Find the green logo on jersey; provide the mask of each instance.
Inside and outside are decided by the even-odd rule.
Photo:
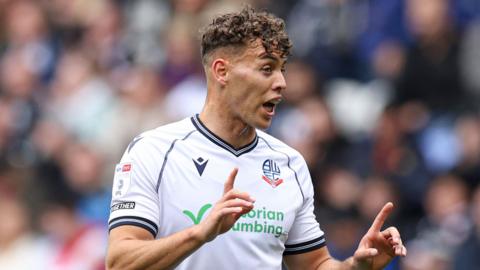
[[[200,209],[196,217],[191,211],[187,210],[184,210],[183,213],[191,219],[195,225],[199,224],[203,217],[203,216],[208,209],[212,207],[212,204],[204,204]]]

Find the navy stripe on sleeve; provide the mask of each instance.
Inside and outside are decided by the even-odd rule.
[[[291,255],[304,253],[318,249],[323,247],[326,245],[326,241],[324,236],[305,242],[291,245],[285,245],[285,250],[283,254],[284,255]]]
[[[147,219],[141,217],[131,216],[123,216],[111,220],[109,223],[109,231],[117,227],[125,225],[131,225],[140,227],[145,229],[151,233],[155,238],[158,232],[158,226],[153,222]]]

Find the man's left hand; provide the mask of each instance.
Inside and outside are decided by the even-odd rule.
[[[353,256],[354,267],[357,269],[369,269],[373,270],[382,269],[392,261],[397,256],[401,256],[403,257],[407,255],[407,251],[404,245],[403,245],[399,231],[394,227],[390,227],[382,231],[380,231],[386,219],[393,209],[393,204],[389,201],[378,214],[370,228],[361,240],[358,247]]]

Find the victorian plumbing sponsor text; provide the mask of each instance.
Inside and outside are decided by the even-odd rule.
[[[281,236],[284,232],[283,226],[279,225],[283,222],[285,214],[280,211],[274,211],[270,210],[265,207],[260,208],[252,209],[249,213],[242,215],[238,221],[234,225],[231,230],[236,232],[259,233],[273,234],[276,238],[277,237]],[[208,209],[209,209],[213,206],[210,204],[204,204],[199,210],[195,216],[192,211],[186,210],[182,211],[186,216],[190,218],[194,224],[199,224]]]

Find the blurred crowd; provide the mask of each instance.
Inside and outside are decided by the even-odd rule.
[[[316,194],[316,215],[324,231],[332,254],[339,259],[352,255],[360,238],[385,202],[392,201],[397,206],[387,223],[398,227],[409,250],[408,257],[393,262],[388,269],[415,270],[425,269],[466,270],[480,267],[480,32],[480,1],[471,0],[249,0],[250,5],[270,11],[285,19],[294,47],[287,67],[285,99],[278,109],[270,132],[301,152],[310,168]],[[199,26],[207,24],[215,13],[239,9],[244,1],[218,0],[0,0],[0,214],[0,269],[103,270],[113,170],[129,142],[141,132],[198,113],[207,94],[199,53]]]

